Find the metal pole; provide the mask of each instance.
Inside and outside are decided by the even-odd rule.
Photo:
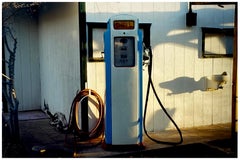
[[[86,45],[87,47],[86,40],[86,15],[85,2],[80,2],[78,3],[79,13],[79,28],[80,46],[80,74],[81,86],[81,90],[85,89],[86,87],[85,85],[87,81],[87,52]],[[88,100],[87,98],[82,102],[81,118],[82,122],[81,120],[82,129],[83,131],[88,132]]]

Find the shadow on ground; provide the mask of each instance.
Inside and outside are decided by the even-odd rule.
[[[236,152],[232,152],[229,148],[230,146],[229,145],[231,140],[227,139],[229,140],[223,140],[223,141],[226,141],[223,143],[228,144],[225,151],[221,150],[217,146],[213,146],[208,144],[198,143],[185,145],[172,147],[159,149],[149,150],[134,153],[130,153],[112,156],[110,157],[127,158],[160,158],[158,157],[165,158],[236,158],[237,156]],[[220,141],[213,142],[222,145],[222,140]],[[228,153],[226,150],[229,150]],[[227,143],[225,143],[225,142],[229,142]]]

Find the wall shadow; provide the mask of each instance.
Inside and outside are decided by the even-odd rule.
[[[195,80],[194,78],[188,77],[179,77],[172,80],[160,83],[159,86],[162,88],[170,90],[171,92],[166,95],[173,95],[185,93],[191,93],[198,90],[203,91],[205,90],[205,79],[203,76],[200,80],[196,81]]]
[[[147,131],[151,131],[152,132],[156,130],[161,131],[166,129],[169,128],[170,123],[172,123],[169,119],[165,113],[160,107],[159,105],[159,109],[155,110],[151,115],[147,114],[146,121],[146,125]],[[172,117],[175,114],[176,108],[165,108],[170,116]],[[151,125],[155,124],[154,125],[154,126]]]

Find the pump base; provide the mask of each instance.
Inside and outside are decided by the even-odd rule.
[[[145,145],[144,147],[143,143],[136,144],[124,145],[120,145],[106,144],[105,141],[102,143],[102,147],[104,150],[111,151],[132,151],[141,150],[145,149]]]

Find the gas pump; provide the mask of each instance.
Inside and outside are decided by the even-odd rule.
[[[107,29],[104,35],[104,45],[106,76],[106,95],[105,128],[105,146],[138,146],[143,147],[142,140],[142,127],[145,134],[148,138],[157,143],[175,145],[183,143],[183,139],[181,131],[175,122],[166,110],[157,94],[151,77],[152,69],[152,51],[150,46],[145,46],[142,40],[142,33],[139,29],[138,19],[136,17],[129,15],[117,15],[110,18],[107,25]],[[152,138],[148,133],[146,129],[146,121],[147,109],[150,87],[151,87],[159,105],[166,115],[173,124],[178,132],[180,137],[180,141],[173,142],[163,141]],[[142,74],[143,56],[145,60],[149,59],[148,66],[148,78],[146,98],[144,110],[144,114],[143,115],[142,102]],[[143,53],[143,48],[144,47],[144,56]]]
[[[104,34],[104,47],[106,71],[106,99],[105,132],[105,144],[112,146],[133,145],[142,146],[142,34],[138,27],[138,20],[136,17],[129,15],[116,15],[109,19],[106,32]]]

